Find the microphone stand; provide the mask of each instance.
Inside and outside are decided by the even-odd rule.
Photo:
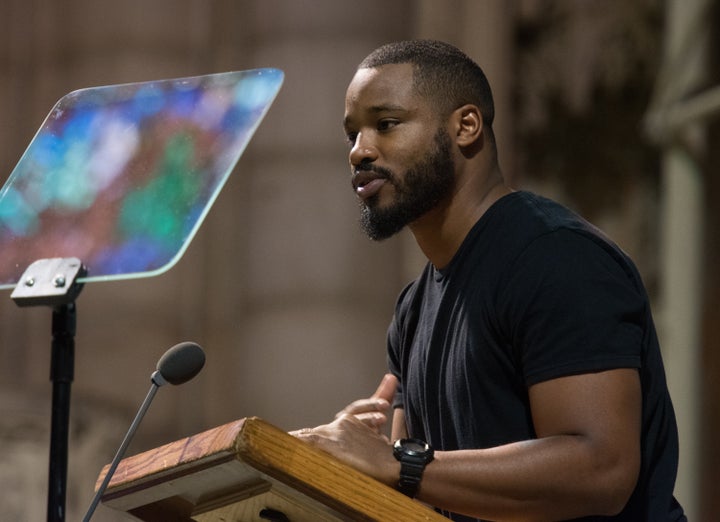
[[[66,508],[70,398],[71,385],[74,377],[74,340],[77,314],[75,300],[84,286],[76,280],[86,275],[86,269],[77,258],[54,258],[36,261],[30,265],[21,278],[10,297],[21,307],[38,306],[49,306],[53,308],[52,321],[51,365],[50,378],[53,384],[48,487],[47,518],[48,522],[63,522],[66,518]]]
[[[184,342],[176,345],[167,351],[158,361],[157,368],[151,375],[151,387],[106,473],[82,521],[89,522],[137,429],[152,401],[158,389],[168,383],[175,385],[181,384],[193,378],[203,367],[205,360],[204,352],[196,343]]]
[[[97,490],[93,499],[83,519],[83,522],[88,522],[91,518],[99,502],[128,447],[138,427],[150,405],[159,387],[168,383],[157,369],[151,376],[151,385],[148,393],[134,419],[105,475],[102,483]]]

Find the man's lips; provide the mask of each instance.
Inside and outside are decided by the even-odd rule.
[[[364,200],[365,200],[375,195],[387,181],[387,177],[380,173],[369,171],[361,171],[353,175],[352,180],[353,187],[357,196]]]
[[[376,178],[365,184],[357,187],[355,192],[361,199],[366,200],[371,197],[378,193],[381,188],[385,183],[387,179],[380,178]]]

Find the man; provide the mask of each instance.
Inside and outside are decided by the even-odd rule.
[[[480,68],[455,47],[435,41],[411,41],[382,46],[362,61],[347,91],[344,123],[349,145],[353,187],[361,202],[361,224],[371,238],[381,240],[408,226],[429,261],[423,273],[401,293],[388,334],[389,372],[373,396],[350,404],[331,424],[297,432],[296,436],[325,450],[367,474],[434,507],[453,520],[560,520],[685,521],[683,511],[673,496],[678,454],[676,426],[646,292],[632,262],[595,228],[560,205],[527,192],[514,192],[503,183],[492,130],[494,111],[490,88]],[[392,422],[392,444],[380,431],[390,405],[395,406]]]

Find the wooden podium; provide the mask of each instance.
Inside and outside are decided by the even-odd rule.
[[[102,499],[103,505],[125,512],[139,520],[165,522],[235,522],[370,521],[442,521],[447,519],[420,503],[351,468],[329,455],[303,442],[258,418],[248,418],[239,420],[122,460]],[[109,466],[105,466],[98,479],[97,486],[101,484]]]

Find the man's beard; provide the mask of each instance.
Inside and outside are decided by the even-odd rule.
[[[454,184],[454,165],[451,153],[451,141],[446,131],[440,128],[433,139],[435,147],[413,166],[406,171],[404,176],[401,180],[392,172],[382,168],[369,167],[385,175],[387,182],[395,187],[395,200],[386,208],[378,208],[379,195],[375,195],[366,202],[361,201],[360,225],[371,240],[381,240],[389,238],[437,206],[440,202],[451,194]]]

